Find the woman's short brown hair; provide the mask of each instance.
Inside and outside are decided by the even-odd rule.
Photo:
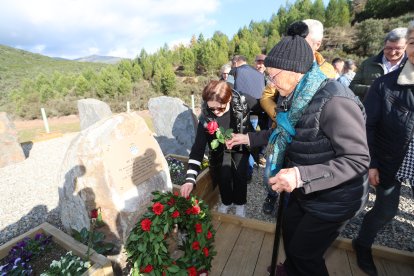
[[[232,91],[231,87],[227,82],[223,81],[211,80],[206,86],[203,90],[202,94],[202,98],[205,102],[210,101],[216,101],[220,103],[221,104],[227,104],[230,100],[232,95]]]

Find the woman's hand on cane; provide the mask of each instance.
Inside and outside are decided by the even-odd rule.
[[[297,177],[296,172],[294,168],[290,168],[286,169],[283,169],[278,172],[274,177],[269,178],[269,184],[273,190],[279,193],[283,191],[289,192],[289,193],[293,191],[297,186]]]

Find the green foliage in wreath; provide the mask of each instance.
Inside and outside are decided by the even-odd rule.
[[[216,253],[213,248],[215,231],[214,231],[208,206],[204,201],[198,199],[194,196],[187,198],[182,197],[175,193],[168,192],[166,193],[157,192],[153,192],[153,204],[138,222],[131,231],[126,244],[126,249],[128,256],[128,260],[132,266],[132,275],[197,275],[198,272],[210,270],[213,257]],[[183,252],[182,256],[175,259],[170,256],[168,249],[169,245],[167,240],[176,224],[185,234],[185,238],[180,241],[179,245],[179,249]]]

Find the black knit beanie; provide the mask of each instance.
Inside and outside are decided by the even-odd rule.
[[[299,73],[306,73],[311,67],[313,63],[314,57],[313,52],[306,40],[298,35],[292,36],[286,36],[282,38],[280,42],[275,45],[267,55],[264,63],[266,67],[271,67]]]

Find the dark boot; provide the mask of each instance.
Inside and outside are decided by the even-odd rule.
[[[263,213],[268,214],[272,214],[273,210],[274,211],[277,199],[277,196],[272,196],[268,194],[268,195],[265,200],[263,204],[262,210],[263,208]]]
[[[356,253],[357,261],[357,263],[360,269],[366,273],[371,276],[376,276],[378,275],[377,270],[375,264],[373,260],[371,248],[360,245],[356,239],[355,239],[353,240],[352,241],[352,246]]]

